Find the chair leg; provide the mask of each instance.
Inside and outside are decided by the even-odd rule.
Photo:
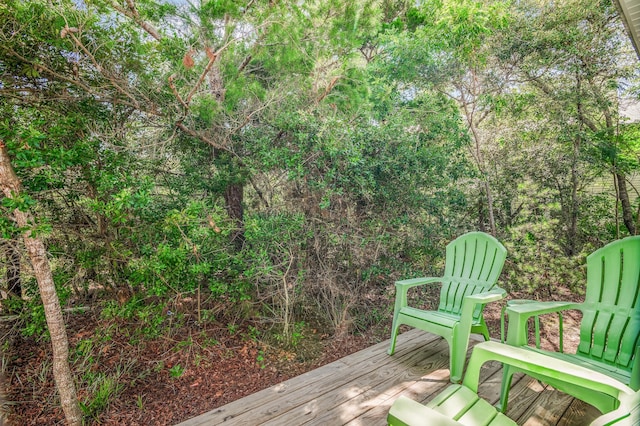
[[[488,328],[485,321],[483,317],[482,317],[479,325],[473,326],[472,327],[471,333],[475,333],[480,334],[483,336],[485,341],[489,341],[490,339]]]
[[[459,342],[453,343],[455,342],[455,338],[448,342],[450,347],[450,379],[451,383],[458,384],[462,382],[463,371],[465,364],[468,346],[468,340],[466,345],[462,344]],[[454,349],[454,344],[456,346]]]
[[[469,346],[470,333],[481,333],[487,341],[489,339],[488,330],[483,320],[480,325],[472,326],[469,316],[462,318],[460,322],[453,327],[450,337],[448,338],[450,346],[450,382],[457,384],[461,383],[462,379]]]
[[[390,355],[393,355],[395,351],[396,340],[400,325],[401,325],[398,320],[396,316],[394,316],[391,333],[391,342],[389,350],[386,352]]]
[[[483,336],[486,342],[490,340],[490,336],[488,330],[485,325],[481,333]]]
[[[511,368],[507,365],[503,363],[503,374],[501,388],[500,401],[496,408],[503,413],[506,413],[507,410],[508,398],[511,385],[512,379],[514,373]]]

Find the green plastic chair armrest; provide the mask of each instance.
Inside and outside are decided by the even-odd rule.
[[[416,278],[397,281],[395,282],[396,290],[395,307],[396,313],[402,308],[407,306],[407,299],[408,291],[410,288],[430,283],[443,282],[445,278],[439,277],[419,277],[421,278]]]
[[[628,422],[629,418],[629,412],[627,407],[620,407],[617,409],[609,412],[600,416],[590,423],[589,426],[608,426],[614,424],[617,426],[637,426],[637,423],[632,423]]]
[[[620,406],[616,409],[600,416],[591,423],[590,426],[606,426],[610,425],[623,426],[637,426],[640,422],[640,391],[639,391],[632,395],[621,395],[620,400]]]
[[[533,373],[537,376],[542,376],[550,378],[561,378],[578,386],[590,389],[620,399],[622,395],[635,395],[633,389],[606,375],[578,365],[559,359],[551,358],[547,355],[523,348],[506,345],[492,341],[480,343],[474,346],[472,358],[468,366],[463,385],[477,393],[480,369],[485,362],[493,360],[510,365],[526,373]]]
[[[552,313],[559,313],[566,310],[576,309],[580,310],[582,305],[578,303],[568,302],[532,302],[530,303],[523,303],[507,306],[506,311],[509,324],[506,340],[508,344],[516,346],[522,346],[527,344],[528,340],[527,322],[529,318]]]
[[[473,318],[474,311],[478,303],[482,305],[505,298],[507,294],[505,290],[499,287],[495,287],[489,291],[466,296],[464,297],[462,305],[460,319],[462,327],[468,327],[470,329]]]
[[[635,355],[631,372],[630,387],[635,390],[640,390],[640,344],[636,349]]]
[[[466,296],[463,303],[467,302],[475,304],[484,304],[499,300],[505,298],[507,294],[506,290],[499,287],[495,287],[489,291]]]
[[[395,282],[395,287],[403,289],[407,289],[418,286],[430,283],[437,282],[441,282],[446,279],[442,277],[422,277],[418,278],[400,280]]]
[[[580,309],[582,304],[578,303],[558,301],[548,302],[533,302],[515,304],[507,307],[508,314],[511,314],[530,317],[536,315],[544,315],[544,314],[560,312],[564,310],[573,309]]]

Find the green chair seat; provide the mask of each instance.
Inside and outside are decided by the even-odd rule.
[[[407,318],[412,318],[417,320],[442,326],[450,329],[460,322],[460,315],[436,311],[426,311],[410,307],[406,307],[401,309],[400,313]],[[473,319],[472,322],[472,326],[482,326],[482,321]]]
[[[562,360],[606,375],[615,379],[623,383],[630,384],[630,371],[624,369],[616,368],[613,366],[608,364],[604,364],[596,360],[580,356],[579,354],[569,354],[557,352],[552,352],[530,347],[527,347],[527,349],[555,359]]]

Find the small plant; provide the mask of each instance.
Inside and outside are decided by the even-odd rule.
[[[93,350],[93,340],[89,339],[81,339],[77,344],[75,350],[75,354],[78,359],[85,359],[90,362],[93,360],[92,354]]]
[[[103,373],[99,373],[92,376],[88,387],[92,395],[80,403],[80,406],[85,416],[95,418],[109,406],[111,400],[117,397],[120,392],[122,391],[124,386],[118,382],[118,377],[107,376]]]
[[[80,406],[85,416],[94,419],[98,419],[101,413],[105,411],[113,400],[119,397],[123,390],[130,374],[133,368],[136,363],[135,359],[126,359],[120,354],[123,360],[110,369],[108,373],[100,371],[94,371],[101,365],[99,357],[93,358],[90,352],[96,352],[96,349],[91,342],[91,340],[82,340],[78,346],[76,352],[83,350],[78,368],[82,371],[80,386],[87,391],[88,396],[80,402]]]
[[[290,338],[290,342],[293,347],[296,347],[304,337],[304,336],[303,332],[307,325],[306,325],[305,321],[295,322],[293,331],[291,334]]]
[[[164,361],[158,361],[154,367],[153,366],[153,371],[156,373],[158,373],[164,369]]]
[[[211,347],[218,346],[220,343],[217,339],[213,338],[205,338],[202,343],[204,347]]]
[[[176,344],[176,350],[178,351],[184,348],[187,348],[192,346],[193,344],[193,340],[191,336],[188,339],[181,341]]]
[[[143,411],[144,409],[144,403],[143,396],[141,395],[137,395],[136,398],[136,405],[140,411]]]
[[[248,328],[248,337],[252,340],[257,342],[260,335],[260,329],[259,331],[256,327],[249,325]]]
[[[37,371],[36,376],[39,382],[42,384],[48,383],[50,379],[50,373],[52,370],[52,364],[48,362],[43,362],[40,369]]]
[[[25,325],[22,331],[25,336],[37,336],[39,335],[44,337],[48,336],[48,331],[46,327],[46,322],[43,305],[39,302],[40,298],[34,298],[32,302],[29,303],[30,306],[26,309],[22,311],[22,316],[24,319]]]
[[[256,361],[260,368],[263,369],[266,367],[266,360],[265,356],[264,351],[260,350],[256,358]]]
[[[179,364],[175,365],[169,369],[170,376],[173,378],[178,378],[182,376],[185,370],[185,368]]]
[[[199,367],[203,359],[205,359],[202,355],[198,354],[196,354],[194,358],[194,359],[193,363],[195,367]]]

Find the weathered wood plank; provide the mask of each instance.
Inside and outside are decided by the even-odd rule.
[[[519,380],[516,382],[514,377],[509,395],[509,398],[506,415],[521,425],[526,419],[525,414],[532,406],[536,406],[539,395],[546,390],[546,386],[535,379],[525,375],[521,375]]]
[[[580,400],[574,399],[569,406],[556,426],[567,426],[582,425],[592,421],[601,414],[599,410],[592,406]]]
[[[392,356],[387,355],[386,352],[380,353],[381,357],[363,358],[357,368],[347,367],[340,372],[340,377],[335,377],[333,381],[324,384],[299,395],[292,395],[284,405],[281,401],[266,405],[259,410],[257,414],[260,420],[266,425],[272,424],[279,425],[296,423],[314,419],[318,415],[344,403],[349,397],[353,397],[369,388],[387,380],[394,380],[397,375],[402,373],[414,375],[418,374],[420,363],[428,362],[433,353],[430,346],[435,342],[431,339],[424,350],[415,350]],[[261,412],[269,412],[269,417],[262,415]],[[280,413],[276,418],[275,413]]]
[[[264,425],[301,424],[311,421],[315,424],[343,424],[373,408],[378,406],[392,396],[384,396],[385,392],[396,393],[410,384],[427,372],[434,371],[434,360],[441,360],[438,364],[438,368],[448,367],[448,346],[444,340],[438,340],[429,343],[409,356],[403,358],[389,357],[391,362],[385,363],[383,368],[378,368],[339,387],[327,388],[327,393],[319,395],[313,400],[311,405],[289,411],[283,415],[273,419]]]
[[[430,372],[425,376],[414,382],[400,392],[391,391],[380,395],[380,404],[368,410],[361,415],[344,424],[351,426],[386,425],[386,416],[392,404],[398,396],[403,395],[408,397],[417,401],[423,398],[430,398],[434,396],[450,384],[449,380],[448,359],[445,363],[435,370]]]
[[[354,426],[377,425],[386,425],[386,416],[391,406],[397,397],[402,395],[422,403],[426,403],[450,384],[448,352],[448,345],[444,352],[439,353],[440,359],[432,364],[432,366],[424,375],[400,392],[392,392],[388,391],[384,393],[378,398],[377,405],[351,421],[347,425]],[[496,364],[494,368],[500,368],[500,364]]]
[[[529,406],[520,417],[522,420],[522,426],[547,426],[556,425],[569,404],[573,401],[572,397],[566,394],[559,392],[548,386],[544,387],[539,382],[535,381],[535,385],[543,389],[539,391],[534,403]],[[589,424],[587,422],[582,424]]]

